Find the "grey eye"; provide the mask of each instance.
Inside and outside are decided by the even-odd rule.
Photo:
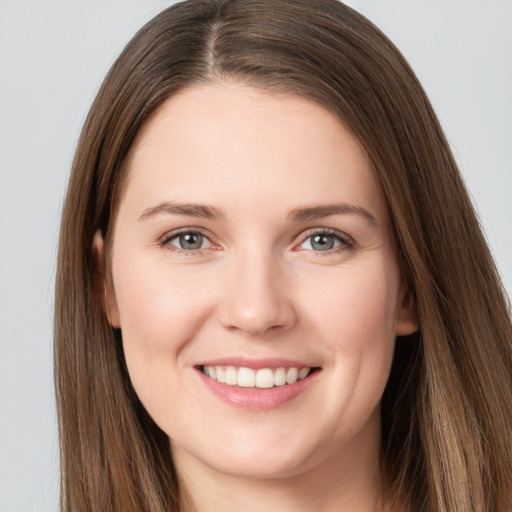
[[[185,232],[175,237],[170,243],[175,246],[185,250],[193,250],[202,249],[203,245],[206,240],[201,233],[195,232]]]
[[[335,238],[331,235],[320,234],[311,237],[311,246],[313,250],[318,251],[324,251],[329,250],[333,248],[335,244]]]
[[[318,252],[323,252],[338,248],[344,245],[349,246],[349,243],[341,238],[341,237],[333,234],[325,233],[317,233],[305,239],[302,243],[300,247],[302,249],[310,250]]]

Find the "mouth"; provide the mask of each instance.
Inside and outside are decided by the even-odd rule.
[[[262,411],[280,407],[289,402],[294,402],[318,381],[318,376],[321,372],[322,367],[310,366],[303,362],[279,358],[249,359],[242,357],[230,357],[215,360],[203,361],[193,367],[207,389],[215,396],[231,406],[249,411]]]
[[[213,381],[230,386],[242,388],[247,388],[268,389],[292,385],[307,378],[312,374],[320,370],[320,368],[295,366],[274,368],[270,367],[255,369],[243,366],[239,367],[235,366],[217,365],[201,365],[196,367],[207,377]]]

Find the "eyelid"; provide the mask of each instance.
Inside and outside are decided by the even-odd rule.
[[[341,231],[331,228],[318,227],[314,228],[311,228],[300,234],[300,242],[294,246],[294,251],[305,250],[309,249],[300,249],[300,246],[308,239],[315,235],[328,235],[336,237],[341,242],[341,246],[324,251],[314,251],[310,250],[308,251],[313,252],[318,255],[326,255],[352,249],[356,246],[356,242],[352,237]]]
[[[221,245],[213,241],[214,237],[211,232],[202,228],[192,226],[188,226],[172,230],[167,232],[157,240],[159,246],[177,253],[182,253],[190,256],[195,255],[200,255],[205,251],[221,249]],[[317,227],[308,229],[299,235],[299,242],[294,245],[293,251],[307,250],[321,256],[353,249],[356,245],[355,239],[343,232],[332,228]],[[177,247],[169,243],[169,242],[184,233],[199,233],[209,241],[212,247],[201,249],[188,250]],[[300,246],[308,239],[315,235],[327,235],[332,236],[338,239],[341,246],[323,251],[315,251],[308,249],[300,249]]]
[[[208,231],[202,228],[190,226],[185,227],[172,230],[167,232],[158,239],[158,245],[171,251],[179,253],[184,253],[188,255],[193,255],[200,254],[205,251],[213,249],[216,250],[220,249],[220,244],[215,243],[212,239],[213,235]],[[200,234],[209,241],[212,246],[205,249],[201,249],[189,250],[180,248],[170,244],[170,241],[185,233],[196,233]]]

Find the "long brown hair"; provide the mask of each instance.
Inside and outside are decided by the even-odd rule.
[[[223,79],[251,84],[273,92],[299,95],[325,106],[352,130],[367,151],[387,201],[404,278],[408,281],[419,320],[420,332],[397,340],[394,363],[382,403],[382,438],[381,467],[384,498],[389,507],[403,502],[409,511],[454,512],[511,511],[512,501],[512,325],[504,292],[472,206],[436,116],[415,75],[393,44],[369,21],[337,0],[193,0],[168,7],[138,32],[114,64],[95,99],[78,144],[62,218],[56,290],[55,323],[55,373],[61,445],[61,507],[63,511],[105,512],[110,511],[180,511],[178,484],[166,435],[152,421],[134,393],[125,365],[120,332],[109,327],[95,281],[92,240],[99,229],[108,242],[128,152],[143,123],[165,99],[191,84]]]

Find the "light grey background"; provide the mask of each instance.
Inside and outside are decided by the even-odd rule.
[[[51,332],[54,268],[60,209],[75,143],[89,106],[109,66],[136,29],[171,2],[160,0],[0,0],[0,512],[50,512],[58,509],[58,457],[52,377]],[[352,0],[347,2],[380,26],[405,54],[423,83],[446,130],[475,201],[509,294],[512,290],[512,0]]]

